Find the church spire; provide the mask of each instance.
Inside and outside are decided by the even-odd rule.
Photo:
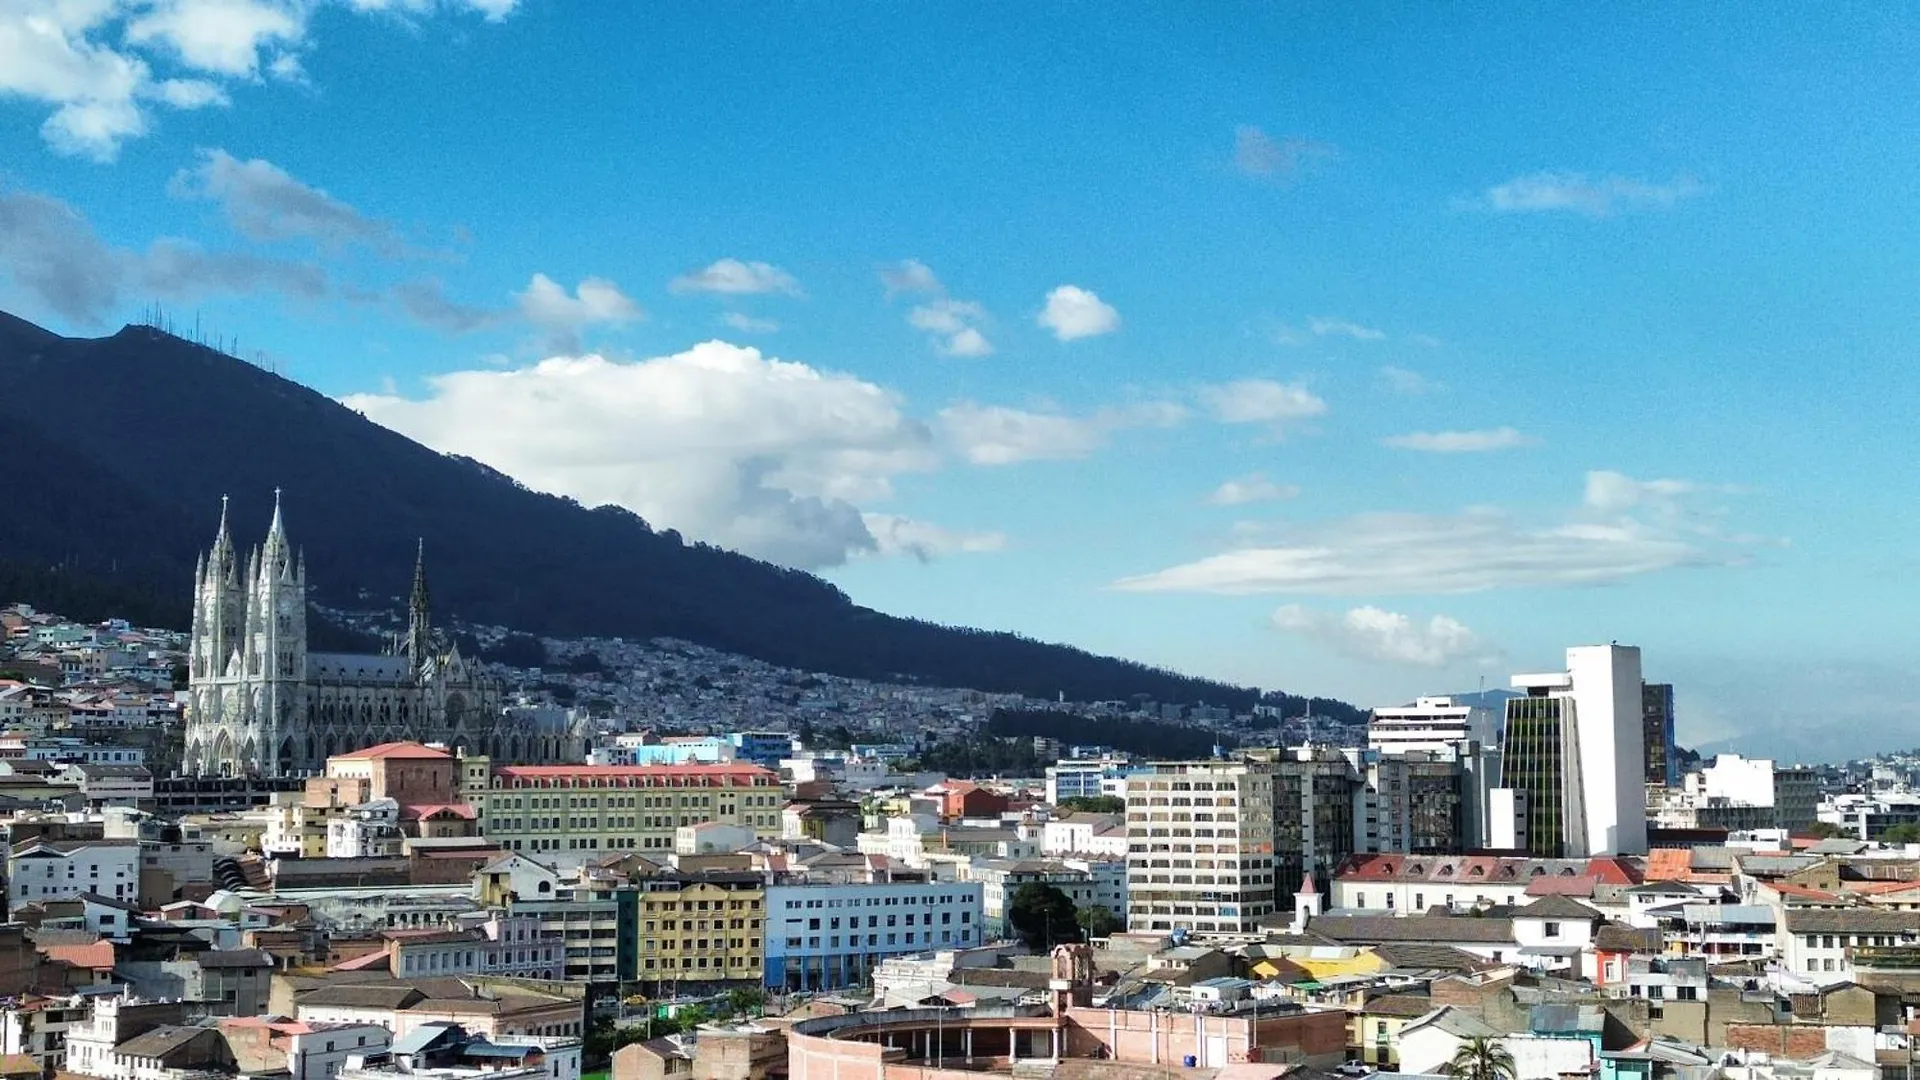
[[[426,661],[430,631],[430,605],[424,558],[424,537],[418,540],[415,568],[409,606],[408,655],[416,669]]]
[[[229,498],[224,494],[221,498],[221,513],[215,539],[208,555],[208,567],[209,575],[216,579],[224,580],[231,574],[235,559],[235,552],[229,522]]]

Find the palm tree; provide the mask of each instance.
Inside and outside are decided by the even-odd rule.
[[[1442,1068],[1442,1072],[1459,1080],[1516,1080],[1516,1067],[1513,1055],[1497,1041],[1484,1037],[1474,1037],[1461,1044],[1447,1064]]]

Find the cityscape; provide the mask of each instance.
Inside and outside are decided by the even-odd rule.
[[[0,1080],[1920,1080],[1920,580],[1912,552],[1920,323],[1920,8],[1376,4],[571,4],[555,0],[0,0],[0,399],[10,471],[0,511]]]

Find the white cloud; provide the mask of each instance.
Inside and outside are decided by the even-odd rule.
[[[129,44],[161,47],[190,68],[211,74],[248,79],[258,73],[263,49],[283,50],[299,45],[305,38],[308,13],[304,4],[284,0],[162,0],[128,23],[125,36]]]
[[[1687,513],[1696,496],[1738,494],[1740,489],[1735,486],[1708,484],[1676,479],[1637,480],[1613,470],[1596,470],[1587,472],[1583,500],[1587,509],[1604,514],[1621,513],[1636,510],[1666,514]]]
[[[499,22],[518,8],[519,0],[347,0],[349,6],[361,12],[392,12],[419,15],[431,13],[436,7],[445,7],[457,10],[467,10],[480,14],[489,22]]]
[[[669,285],[670,291],[677,293],[710,293],[726,295],[740,295],[777,293],[796,297],[803,294],[798,282],[787,272],[766,262],[748,262],[730,258],[723,258],[702,269],[676,278]]]
[[[932,270],[920,261],[909,259],[881,269],[880,278],[889,300],[899,294],[918,295],[935,295],[944,292],[943,287]]]
[[[1265,424],[1279,435],[1292,423],[1321,416],[1327,412],[1327,403],[1298,382],[1284,383],[1266,379],[1245,379],[1223,384],[1203,386],[1198,391],[1199,400],[1219,422],[1231,424]]]
[[[875,542],[874,554],[882,556],[910,556],[924,563],[945,555],[999,552],[1006,547],[1006,537],[1000,532],[972,532],[958,531],[914,519],[888,514],[870,512],[863,515],[863,519]]]
[[[54,152],[107,162],[114,160],[123,141],[150,133],[152,106],[192,109],[229,104],[228,85],[257,80],[263,72],[284,80],[301,78],[299,53],[310,45],[309,22],[318,4],[308,0],[9,0],[0,6],[0,98],[18,97],[48,109],[40,134]],[[513,7],[509,0],[467,0],[438,6],[474,10],[497,19]],[[423,14],[436,8],[429,0],[409,0],[404,5]],[[356,0],[354,7],[390,6]]]
[[[430,379],[423,398],[357,394],[344,400],[369,418],[444,452],[468,455],[541,490],[569,495],[589,505],[620,504],[661,527],[793,566],[826,567],[883,546],[857,505],[889,496],[893,476],[934,468],[939,460],[926,427],[905,415],[896,394],[872,383],[765,356],[757,350],[714,341],[673,355],[626,363],[597,356],[554,357],[519,369],[462,371]],[[936,545],[927,525],[895,529],[889,542],[918,540],[930,553]]]
[[[594,325],[622,325],[644,318],[644,312],[611,281],[589,276],[577,285],[571,296],[564,287],[541,273],[535,273],[524,291],[515,295],[519,310],[528,321],[551,332],[554,347],[567,351],[577,348],[578,332]]]
[[[278,166],[261,159],[239,160],[222,149],[203,149],[197,166],[177,172],[168,188],[177,197],[205,199],[217,203],[234,228],[251,239],[266,241],[309,239],[330,247],[358,243],[391,253],[398,250],[398,239],[390,225],[369,217],[326,192],[299,181]]]
[[[1480,199],[1471,201],[1470,205],[1500,213],[1572,212],[1592,217],[1606,217],[1619,210],[1667,208],[1704,193],[1704,187],[1692,177],[1678,176],[1664,184],[1619,176],[1592,177],[1581,173],[1548,171],[1521,176],[1489,188]]]
[[[777,320],[752,316],[741,312],[727,312],[721,316],[721,321],[729,327],[743,333],[763,334],[777,332],[781,325]]]
[[[1114,587],[1134,591],[1174,591],[1231,594],[1279,593],[1338,595],[1448,594],[1498,589],[1608,584],[1672,568],[1730,565],[1745,560],[1747,540],[1726,534],[1669,501],[1647,505],[1643,491],[1602,480],[1597,498],[1589,481],[1588,505],[1558,518],[1481,506],[1450,514],[1368,513],[1316,523],[1270,527],[1265,536],[1245,537],[1235,549],[1160,571],[1121,579]]]
[[[1298,137],[1276,138],[1255,125],[1243,125],[1236,128],[1233,158],[1235,166],[1244,175],[1272,179],[1289,179],[1310,165],[1337,156],[1338,148],[1329,143]]]
[[[907,318],[910,325],[929,334],[933,338],[936,348],[946,355],[960,357],[979,357],[989,355],[995,350],[978,326],[987,319],[985,310],[979,303],[942,297],[916,306],[909,311]]]
[[[1235,506],[1254,502],[1287,499],[1298,497],[1300,490],[1296,485],[1279,484],[1258,473],[1225,481],[1209,495],[1206,500],[1209,504],[1219,506]]]
[[[1379,374],[1381,383],[1389,392],[1405,396],[1422,396],[1444,390],[1444,385],[1414,370],[1392,365],[1380,367]]]
[[[1174,426],[1185,420],[1186,410],[1172,403],[1152,402],[1102,409],[1083,417],[1057,412],[1043,412],[963,402],[941,410],[935,422],[943,441],[951,450],[973,464],[995,466],[1034,460],[1061,460],[1083,458],[1106,446],[1113,432],[1137,428],[1162,428]]]
[[[1432,453],[1463,453],[1496,451],[1533,445],[1538,441],[1511,427],[1504,426],[1496,429],[1460,431],[1418,432],[1384,438],[1382,444],[1393,448]]]
[[[970,358],[990,355],[996,350],[983,329],[989,324],[988,314],[980,303],[952,298],[932,270],[923,263],[910,259],[881,269],[880,276],[888,301],[902,295],[928,297],[907,312],[908,324],[926,333],[937,351],[948,356]]]
[[[1345,320],[1329,317],[1309,317],[1308,328],[1315,336],[1342,336],[1364,341],[1384,340],[1387,336],[1384,331]]]
[[[1110,333],[1118,329],[1121,320],[1117,310],[1104,302],[1092,291],[1073,285],[1062,285],[1048,293],[1045,306],[1037,318],[1038,324],[1052,331],[1056,338],[1063,342]]]
[[[1436,614],[1423,624],[1408,616],[1372,606],[1357,607],[1340,614],[1309,609],[1298,605],[1285,605],[1273,612],[1272,623],[1280,630],[1299,635],[1342,654],[1364,661],[1414,667],[1443,668],[1462,661],[1492,662],[1499,654],[1464,624],[1449,616]]]

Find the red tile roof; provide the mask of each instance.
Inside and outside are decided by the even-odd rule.
[[[558,765],[540,766],[497,766],[492,770],[497,781],[546,781],[553,786],[677,786],[670,781],[693,781],[689,786],[725,786],[778,783],[778,775],[762,766],[731,764],[613,766]]]
[[[75,967],[97,970],[112,970],[115,961],[114,946],[111,941],[101,940],[90,944],[78,945],[48,945],[39,947],[39,951],[53,961],[67,963]]]
[[[356,760],[374,758],[423,759],[427,760],[444,759],[451,757],[450,751],[433,748],[417,742],[399,741],[379,744],[356,751],[335,755],[335,758]]]

